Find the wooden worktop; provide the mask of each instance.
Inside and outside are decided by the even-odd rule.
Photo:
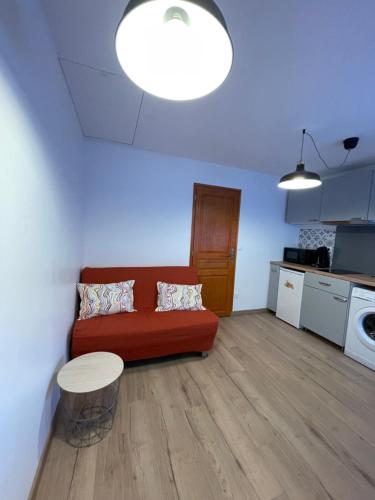
[[[296,264],[288,262],[280,261],[271,261],[271,264],[276,265],[283,267],[300,271],[313,273],[321,275],[329,276],[334,278],[352,282],[353,283],[371,287],[375,287],[375,277],[359,274],[347,274],[343,275],[339,274],[325,272],[315,268],[311,266],[305,265]]]

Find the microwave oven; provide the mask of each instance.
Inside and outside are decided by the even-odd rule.
[[[318,254],[317,250],[309,249],[297,248],[285,247],[284,250],[284,256],[283,258],[284,262],[287,262],[304,265],[313,265],[317,263],[318,258]]]

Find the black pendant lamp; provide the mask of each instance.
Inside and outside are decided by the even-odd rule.
[[[300,160],[296,168],[295,172],[284,175],[280,180],[278,187],[283,189],[292,190],[296,190],[309,189],[320,186],[322,183],[320,176],[316,173],[307,171],[306,172],[303,160],[303,153],[304,141],[306,130],[303,128],[302,142]]]
[[[231,70],[233,58],[233,47],[223,15],[213,0],[130,0],[117,29],[115,42],[117,55],[121,66],[130,79],[143,90],[158,97],[179,101],[195,99],[209,94],[222,84]]]

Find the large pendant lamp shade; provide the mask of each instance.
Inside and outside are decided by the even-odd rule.
[[[212,0],[130,0],[118,27],[116,35],[116,49],[119,61],[124,71],[133,82],[143,90],[158,97],[179,101],[195,99],[209,94],[222,84],[231,70],[233,58],[233,48],[222,13]]]
[[[299,163],[297,164],[296,171],[285,175],[281,178],[278,187],[283,189],[292,190],[298,190],[309,189],[320,186],[322,183],[319,174],[311,172],[305,170],[304,162],[302,161],[303,155],[304,140],[306,131],[305,129],[303,130],[302,141],[300,159]]]
[[[322,183],[320,177],[317,173],[311,172],[306,171],[304,167],[304,162],[300,162],[297,166],[295,172],[284,175],[280,180],[278,187],[283,189],[292,190],[297,190],[308,189],[320,186]]]

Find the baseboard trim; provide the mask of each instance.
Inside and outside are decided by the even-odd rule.
[[[34,499],[40,483],[42,471],[43,471],[51,444],[53,435],[55,431],[56,427],[57,414],[57,410],[56,408],[51,424],[47,439],[42,452],[34,477],[29,494],[26,500],[32,500]]]
[[[254,314],[266,312],[269,310],[265,308],[260,308],[262,309],[255,309],[245,310],[233,311],[231,314],[231,316],[236,316]]]

